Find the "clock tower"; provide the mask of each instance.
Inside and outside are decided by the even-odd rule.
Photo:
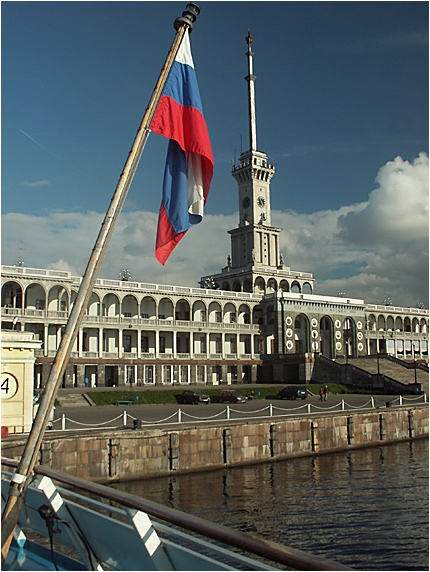
[[[274,166],[269,164],[267,155],[263,152],[257,150],[255,88],[254,84],[256,77],[253,73],[253,65],[252,38],[249,31],[246,41],[248,46],[247,56],[248,60],[248,74],[246,78],[248,86],[249,150],[241,154],[239,158],[239,165],[233,165],[232,174],[239,186],[239,228],[230,231],[232,248],[232,268],[237,268],[251,263],[255,266],[278,267],[280,258],[279,243],[280,229],[272,228],[271,223],[270,198],[270,181],[275,172]]]
[[[248,98],[249,149],[241,154],[237,163],[233,161],[232,174],[238,185],[239,215],[238,226],[229,231],[231,239],[231,255],[227,255],[227,265],[219,273],[201,277],[200,284],[203,288],[218,288],[228,290],[259,293],[281,291],[290,291],[294,284],[302,285],[306,281],[313,290],[313,274],[293,271],[285,264],[280,248],[280,234],[282,230],[271,225],[270,183],[275,171],[274,166],[269,163],[267,154],[257,149],[256,110],[255,99],[255,81],[256,77],[253,73],[252,37],[249,31],[246,39],[247,47],[248,73],[246,77]]]

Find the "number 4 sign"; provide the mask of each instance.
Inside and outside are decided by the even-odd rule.
[[[13,397],[17,393],[18,389],[18,380],[14,375],[7,372],[1,372],[1,401],[7,400]]]

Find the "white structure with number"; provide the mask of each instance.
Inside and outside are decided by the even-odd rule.
[[[21,433],[30,431],[33,418],[33,386],[35,355],[35,350],[40,348],[42,344],[33,333],[20,331],[8,330],[10,331],[2,331],[1,350],[1,425],[8,428],[9,433]]]

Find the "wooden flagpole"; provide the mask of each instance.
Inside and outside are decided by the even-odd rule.
[[[196,4],[189,3],[182,15],[175,20],[174,25],[176,34],[159,77],[112,198],[90,258],[58,349],[22,456],[18,467],[12,479],[7,500],[3,511],[1,532],[2,538],[2,566],[6,559],[24,500],[26,490],[31,481],[33,468],[35,464],[58,389],[68,361],[86,308],[116,224],[150,132],[150,126],[162,93],[166,81],[186,31],[192,31],[193,25],[200,11]]]

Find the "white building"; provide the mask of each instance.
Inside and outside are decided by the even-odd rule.
[[[63,386],[190,383],[305,382],[311,380],[315,359],[322,355],[332,360],[345,357],[355,358],[383,353],[411,361],[417,359],[428,362],[428,310],[366,304],[364,300],[314,295],[314,279],[312,273],[292,270],[284,261],[279,246],[280,229],[271,226],[270,182],[276,171],[264,153],[257,150],[252,41],[248,35],[248,50],[249,150],[240,155],[238,165],[233,165],[232,174],[238,185],[239,211],[239,226],[231,231],[231,255],[221,272],[201,278],[200,288],[171,286],[104,279],[97,280],[63,381]],[[45,382],[81,280],[67,272],[28,268],[21,266],[2,266],[2,328],[11,328],[13,317],[18,316],[17,329],[37,334],[42,343],[35,365],[36,388]]]

